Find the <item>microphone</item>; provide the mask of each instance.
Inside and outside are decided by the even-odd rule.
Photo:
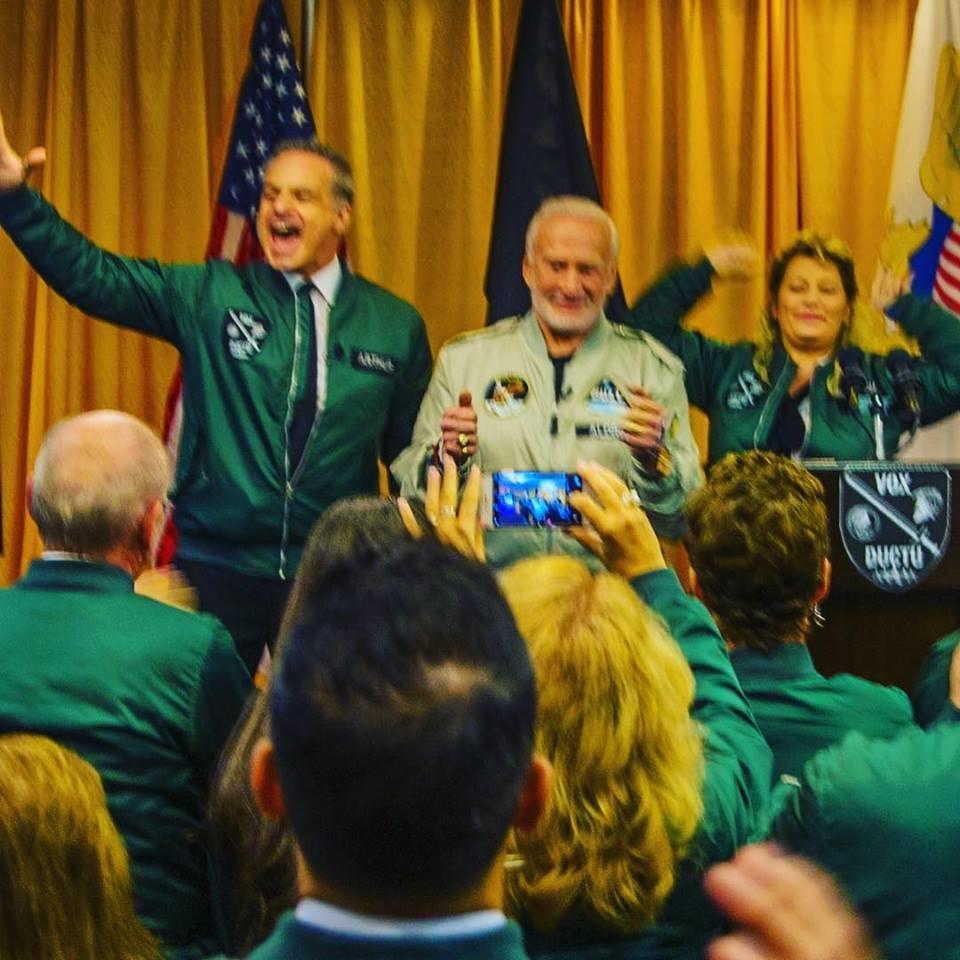
[[[902,349],[896,349],[887,355],[885,361],[887,369],[892,379],[898,400],[916,419],[920,416],[919,385],[919,379],[916,369],[916,359]]]
[[[859,406],[859,396],[866,392],[868,382],[866,374],[863,368],[864,354],[861,349],[854,347],[847,347],[840,351],[838,359],[841,369],[840,388],[847,400],[851,410],[857,410]]]

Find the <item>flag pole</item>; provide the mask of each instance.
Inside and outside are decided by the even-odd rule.
[[[301,0],[301,55],[300,59],[301,69],[304,85],[308,84],[315,18],[315,0]]]

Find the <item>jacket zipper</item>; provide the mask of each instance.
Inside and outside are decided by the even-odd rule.
[[[289,433],[293,415],[293,402],[297,387],[296,374],[301,346],[301,339],[298,318],[298,293],[294,289],[294,348],[287,396],[284,429],[284,495],[278,576],[282,580],[286,579],[287,548],[289,535],[289,519],[291,502],[294,491],[290,460]]]

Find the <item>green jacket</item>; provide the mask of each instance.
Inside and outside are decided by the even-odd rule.
[[[960,631],[953,631],[933,644],[918,673],[911,698],[916,722],[926,729],[940,720],[951,716],[955,709],[949,701],[949,678],[950,668],[955,649],[960,641]]]
[[[663,619],[688,660],[695,678],[696,688],[692,714],[705,730],[704,816],[692,851],[681,865],[675,885],[655,925],[639,937],[619,938],[575,925],[549,937],[528,933],[527,944],[531,957],[555,960],[676,960],[702,957],[710,940],[720,932],[724,922],[702,890],[703,873],[711,864],[731,858],[738,847],[748,842],[768,801],[772,755],[758,728],[735,675],[724,644],[710,615],[700,602],[684,594],[673,571],[657,571],[635,579],[632,584],[642,600]]]
[[[286,912],[278,921],[274,930],[266,940],[247,955],[248,960],[527,960],[519,928],[512,921],[492,932],[441,937],[415,937],[381,938],[337,933],[311,926],[298,920],[293,912]]]
[[[23,187],[0,196],[0,224],[50,287],[86,313],[167,340],[180,351],[183,367],[183,428],[174,492],[180,556],[261,577],[289,576],[295,569],[310,527],[326,506],[349,494],[378,492],[378,456],[388,462],[407,445],[430,373],[431,357],[423,323],[413,307],[379,287],[346,271],[328,320],[326,406],[315,421],[299,464],[290,464],[287,449],[288,396],[301,345],[296,333],[295,297],[285,277],[262,262],[238,268],[226,261],[174,265],[117,256],[96,247],[66,222],[37,194]],[[248,334],[238,350],[236,317],[242,320]]]
[[[775,780],[784,775],[800,777],[805,763],[820,750],[840,742],[850,731],[856,731],[871,739],[889,739],[913,726],[911,707],[906,694],[897,687],[880,685],[849,674],[840,674],[826,679],[815,668],[806,645],[790,643],[767,651],[742,647],[730,652],[731,661],[761,731],[773,751]]]
[[[26,731],[43,734],[76,751],[99,770],[110,811],[130,854],[137,911],[150,929],[182,960],[206,955],[216,947],[208,886],[204,818],[207,786],[214,764],[251,688],[249,676],[222,624],[210,616],[183,611],[135,594],[131,577],[115,566],[69,560],[37,560],[19,583],[0,592],[0,657],[4,678],[0,686],[0,732]]]
[[[960,805],[957,788],[960,781],[960,723],[945,723],[930,731],[912,730],[891,741],[868,741],[858,734],[819,754],[807,765],[802,786],[786,794],[786,804],[773,822],[770,838],[826,867],[870,926],[884,960],[915,960],[919,957],[960,958]]]
[[[714,463],[727,453],[766,448],[777,414],[797,369],[780,343],[776,345],[767,382],[762,381],[753,366],[756,345],[750,341],[724,343],[681,327],[681,319],[710,288],[713,270],[706,258],[694,266],[680,265],[663,276],[636,302],[623,322],[652,334],[679,356],[685,367],[685,383],[690,403],[709,416],[708,462]],[[886,312],[921,346],[923,362],[918,367],[921,422],[929,425],[960,408],[960,320],[934,303],[905,294]],[[831,395],[826,386],[833,366],[827,363],[816,370],[810,385],[811,420],[800,455],[806,459],[868,460],[876,458],[872,416],[865,397],[860,399],[860,409],[852,413],[844,399]],[[902,434],[909,428],[909,418],[901,412],[890,374],[881,355],[866,354],[865,373],[875,383],[883,405],[882,430],[886,455],[891,457]]]

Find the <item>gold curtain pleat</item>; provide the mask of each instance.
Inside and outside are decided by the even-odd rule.
[[[730,227],[754,236],[766,258],[800,226],[831,230],[851,243],[866,288],[876,259],[916,0],[560,0],[560,10],[602,194],[622,233],[621,277],[630,299],[673,257],[691,254]],[[131,254],[190,261],[201,258],[257,1],[9,0],[0,3],[0,108],[16,149],[44,142],[52,155],[37,184],[65,216],[103,245]],[[349,254],[356,269],[415,303],[424,315],[435,350],[449,336],[484,323],[483,282],[496,177],[500,127],[520,0],[316,0],[308,92],[321,136],[350,156],[359,182]],[[39,549],[22,509],[25,477],[44,431],[61,416],[96,406],[120,407],[158,425],[175,354],[168,347],[79,316],[35,279],[6,239],[0,236],[0,430],[5,554],[0,575],[9,582]],[[724,288],[694,315],[694,325],[726,339],[752,334],[763,302],[763,281]],[[300,0],[286,0],[293,34],[300,35]]]

